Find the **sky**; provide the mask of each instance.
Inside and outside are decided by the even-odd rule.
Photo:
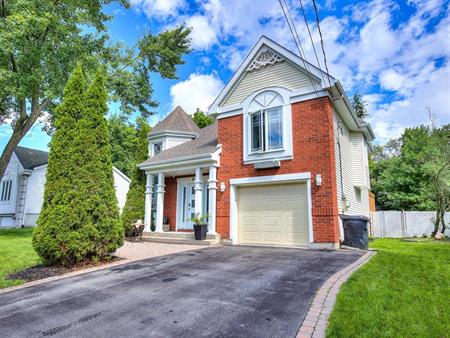
[[[400,1],[378,0],[360,1],[316,0],[327,63],[330,73],[342,83],[349,97],[358,92],[362,94],[370,115],[368,119],[377,135],[376,143],[383,144],[392,138],[400,136],[404,128],[430,123],[429,111],[438,125],[450,123],[450,1],[436,0],[412,0]],[[131,7],[126,9],[116,4],[108,5],[104,10],[115,17],[108,23],[110,38],[132,47],[147,30],[155,33],[183,24],[191,28],[192,52],[184,58],[185,64],[178,67],[178,80],[161,79],[156,74],[151,77],[154,90],[154,98],[160,103],[156,114],[149,119],[149,123],[154,124],[168,114],[175,106],[180,105],[190,114],[199,108],[205,111],[239,66],[242,61],[261,35],[265,35],[298,54],[278,0],[130,0]],[[287,0],[308,61],[316,64],[314,53],[300,8],[300,0]],[[46,150],[50,138],[42,130],[38,122],[22,141],[20,145]],[[324,66],[312,0],[302,0],[320,63]],[[0,129],[0,151],[4,148],[11,131],[10,125],[2,125]],[[117,112],[117,105],[110,104],[110,112]]]

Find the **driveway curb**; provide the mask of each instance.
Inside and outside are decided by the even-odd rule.
[[[328,322],[329,317],[333,309],[336,300],[336,296],[339,291],[342,284],[346,282],[349,277],[359,268],[370,260],[372,256],[377,253],[374,251],[369,251],[353,263],[333,275],[324,283],[315,296],[306,316],[303,321],[296,338],[324,338]]]
[[[88,268],[82,269],[56,276],[41,279],[33,281],[23,284],[2,289],[0,289],[0,295],[4,294],[21,289],[54,281],[76,276],[85,274],[118,266],[130,263],[149,259],[164,256],[166,255],[156,255],[152,256],[132,259],[124,259],[114,262]],[[180,253],[195,250],[203,249],[203,248],[191,247],[193,248],[184,251],[180,251]],[[173,254],[172,252],[167,255]],[[173,253],[178,253],[177,251]],[[205,245],[204,248],[207,248]]]

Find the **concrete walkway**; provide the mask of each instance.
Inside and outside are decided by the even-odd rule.
[[[232,246],[228,247],[213,247],[156,257],[9,292],[0,295],[0,321],[1,335],[7,337],[111,337],[115,336],[144,337],[295,337],[317,291],[330,276],[356,261],[363,254],[359,252],[318,251],[297,249]]]

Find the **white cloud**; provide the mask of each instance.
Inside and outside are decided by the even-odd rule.
[[[139,11],[143,11],[148,17],[154,17],[152,16],[161,17],[172,16],[176,16],[179,9],[183,8],[186,5],[184,0],[129,0],[132,7]]]
[[[405,79],[403,75],[399,73],[392,69],[389,69],[382,71],[380,75],[380,82],[381,86],[389,90],[397,90],[401,89]]]
[[[187,113],[191,114],[195,112],[197,108],[205,112],[219,93],[223,86],[222,81],[214,74],[204,74],[192,73],[187,80],[178,82],[170,88],[170,94],[172,101],[172,108],[180,105]]]
[[[372,0],[351,5],[343,9],[342,16],[321,16],[321,27],[330,73],[343,83],[349,94],[358,90],[368,101],[368,108],[379,142],[385,142],[389,137],[398,135],[405,127],[427,122],[426,107],[430,107],[442,124],[450,122],[450,79],[450,47],[448,38],[450,34],[450,6],[446,0],[409,0],[408,4],[411,15],[406,20],[402,14],[399,22],[399,12],[403,10],[398,3],[392,0]],[[184,22],[193,27],[192,40],[193,48],[198,51],[214,51],[217,59],[226,67],[234,71],[260,36],[264,34],[293,51],[297,52],[278,1],[226,0],[209,0],[197,1],[198,10],[189,16],[183,10],[185,6],[182,1],[171,0],[178,12],[176,19],[172,20],[174,14],[166,10],[170,25]],[[172,100],[184,106],[191,105],[190,111],[201,105],[206,108],[220,89],[220,85],[210,99],[205,99],[210,88],[199,82],[220,81],[217,75],[203,75],[196,73],[188,79],[171,87]],[[316,65],[314,53],[303,19],[294,9],[299,7],[297,1],[288,1],[308,60]],[[323,68],[323,59],[317,27],[311,14],[310,25],[316,50]],[[200,87],[199,98],[194,98],[194,88],[182,86],[187,83]],[[329,8],[335,6],[334,0],[327,0],[324,5]],[[184,96],[177,91],[184,87],[189,94]],[[159,1],[132,0],[139,3],[155,3]]]
[[[210,48],[213,44],[217,43],[217,36],[207,17],[198,15],[191,17],[186,20],[186,25],[192,28],[192,31],[190,35],[191,39],[192,47],[197,50],[206,50]]]

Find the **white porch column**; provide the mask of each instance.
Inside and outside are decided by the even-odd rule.
[[[208,214],[209,224],[208,233],[215,234],[216,232],[216,203],[217,181],[217,167],[211,166],[209,169],[208,190],[209,198],[209,207]]]
[[[163,173],[158,173],[157,195],[156,219],[155,231],[158,232],[163,232],[163,223],[164,201],[164,182],[165,174]]]
[[[150,174],[146,174],[146,179],[145,200],[145,206],[144,227],[144,231],[146,232],[150,232],[151,230],[151,224],[152,204],[153,182],[153,175]]]
[[[195,199],[195,216],[197,217],[202,214],[202,195],[203,185],[202,176],[202,172],[201,168],[196,168],[195,171],[194,191],[195,191],[194,195]]]

